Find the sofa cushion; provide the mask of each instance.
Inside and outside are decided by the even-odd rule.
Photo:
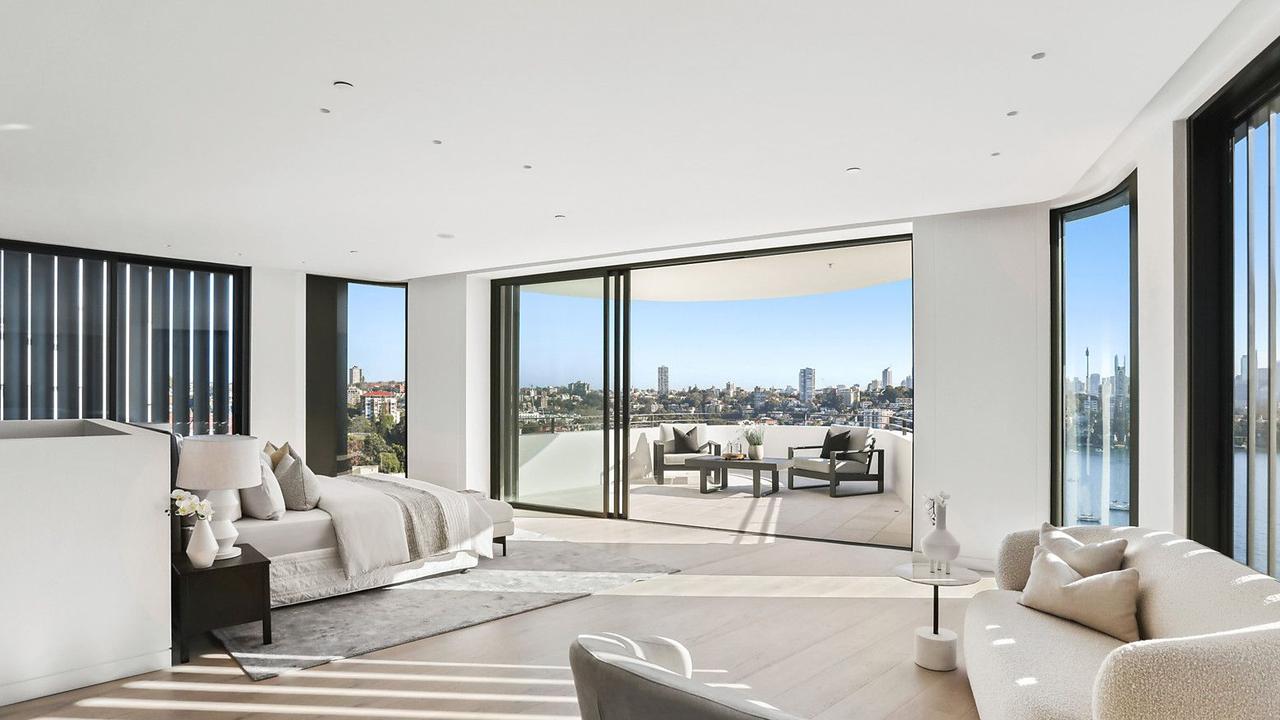
[[[674,437],[674,430],[677,426],[687,433],[692,430],[697,447],[700,447],[707,442],[708,432],[706,424],[673,423],[660,423],[658,430],[658,439],[666,452],[674,452],[672,445]]]
[[[1074,571],[1085,577],[1122,569],[1128,541],[1124,538],[1113,538],[1097,543],[1086,544],[1048,523],[1042,523],[1039,539],[1040,545],[1044,547],[1067,563]]]
[[[1139,582],[1139,572],[1131,568],[1084,577],[1057,555],[1042,546],[1036,549],[1029,579],[1020,599],[1021,604],[1066,619],[1072,620],[1126,642],[1139,640],[1136,611]]]
[[[1121,641],[1078,624],[1019,605],[1019,592],[992,589],[973,596],[966,608],[963,643],[966,670],[981,717],[1008,720],[1092,720],[1093,685],[1097,672],[1111,651],[1125,644]]]
[[[851,449],[850,444],[850,431],[846,429],[844,430],[838,430],[833,427],[828,430],[824,438],[820,454],[820,459],[830,459],[833,453],[847,451]]]

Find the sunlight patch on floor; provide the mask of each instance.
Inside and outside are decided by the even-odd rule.
[[[682,573],[664,576],[604,591],[597,594],[606,595],[640,596],[739,597],[804,598],[932,598],[931,587],[908,582],[896,577],[797,576],[781,575],[702,575]],[[995,588],[994,578],[984,578],[974,585],[942,589],[942,598],[969,598],[981,591]]]

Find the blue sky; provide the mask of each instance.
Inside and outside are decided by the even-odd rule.
[[[360,365],[368,381],[404,380],[405,376],[404,364],[405,352],[405,288],[353,283],[348,284],[348,365]]]
[[[1064,300],[1066,321],[1064,350],[1066,378],[1085,378],[1085,347],[1090,350],[1090,371],[1106,377],[1112,374],[1113,357],[1118,354],[1124,365],[1129,354],[1129,271],[1129,205],[1125,205],[1099,214],[1067,222],[1064,235]]]
[[[658,365],[668,365],[672,388],[720,386],[730,380],[744,387],[797,385],[799,368],[815,367],[818,386],[862,384],[879,377],[882,369],[891,365],[898,380],[911,373],[911,283],[902,281],[852,291],[788,298],[723,302],[632,302],[632,385],[638,388],[655,388]],[[582,379],[601,387],[600,331],[602,319],[599,299],[542,294],[526,287],[521,297],[521,385],[556,385]]]

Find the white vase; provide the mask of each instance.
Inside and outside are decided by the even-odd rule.
[[[201,519],[196,521],[191,534],[191,538],[187,546],[186,553],[193,566],[197,568],[207,568],[213,564],[218,548],[218,543],[214,536],[208,520]]]
[[[764,456],[764,445],[749,445],[748,454],[749,459],[754,460],[761,460]]]
[[[956,559],[959,553],[959,543],[947,529],[947,505],[938,505],[935,510],[936,520],[936,527],[922,540],[921,549],[930,562],[930,572],[943,572],[950,575],[950,562]]]

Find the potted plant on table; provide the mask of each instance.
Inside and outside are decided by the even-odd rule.
[[[218,550],[218,544],[212,532],[209,521],[214,516],[210,502],[182,489],[175,489],[170,496],[177,515],[181,517],[194,517],[196,520],[186,553],[195,568],[205,568],[211,566]]]
[[[764,427],[759,425],[755,425],[744,431],[744,437],[748,445],[748,457],[752,460],[761,460],[764,456]]]

